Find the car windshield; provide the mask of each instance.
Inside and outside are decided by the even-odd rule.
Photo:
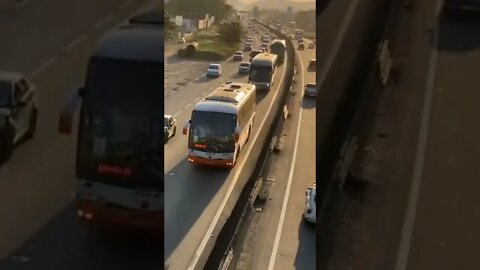
[[[210,64],[209,69],[218,69],[218,66],[216,65],[211,65]]]
[[[241,63],[241,66],[247,67],[251,65],[248,63]]]
[[[0,81],[0,108],[3,107],[7,107],[10,105],[11,99],[11,86],[10,82]]]
[[[192,113],[191,130],[189,137],[189,146],[191,149],[195,149],[203,151],[218,153],[224,153],[233,152],[235,147],[234,133],[237,120],[236,119],[236,115],[223,113],[211,112],[195,111]]]
[[[309,82],[306,86],[309,88],[315,88],[316,86],[316,84],[310,83]]]

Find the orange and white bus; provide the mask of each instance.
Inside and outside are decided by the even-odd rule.
[[[248,140],[252,132],[255,114],[256,96],[256,88],[253,84],[232,82],[230,83],[225,83],[204,99],[197,103],[192,112],[191,120],[188,121],[183,129],[183,134],[188,136],[188,161],[195,164],[232,167],[234,166],[241,150]]]

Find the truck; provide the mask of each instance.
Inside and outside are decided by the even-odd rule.
[[[161,116],[163,115],[164,25],[162,18],[161,23],[134,23],[119,28],[105,35],[99,42],[95,51],[88,60],[84,85],[73,90],[60,114],[59,125],[59,132],[67,135],[72,133],[74,118],[78,110],[77,150],[75,168],[77,183],[75,201],[78,219],[88,224],[110,225],[151,231],[163,235],[164,199],[163,144],[161,134]],[[156,17],[163,18],[163,12],[159,12]]]
[[[277,60],[277,64],[279,65],[283,63],[285,58],[286,52],[286,41],[284,40],[275,39],[270,46],[270,51],[272,54],[276,54],[278,58]]]

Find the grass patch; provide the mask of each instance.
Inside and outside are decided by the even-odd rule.
[[[206,59],[203,57],[210,57],[208,56],[218,55],[218,57],[213,57],[222,60],[220,59],[225,59],[231,56],[234,52],[238,50],[239,46],[239,44],[228,44],[222,41],[217,38],[217,40],[213,42],[199,42],[199,47],[196,53],[196,57],[202,57],[202,59]]]

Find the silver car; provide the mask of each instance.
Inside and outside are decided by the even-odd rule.
[[[314,184],[313,187],[307,189],[306,194],[306,202],[304,214],[304,219],[308,222],[312,223],[316,223],[316,187]]]
[[[221,65],[219,64],[210,64],[207,69],[206,76],[207,77],[217,77],[217,78],[221,76]]]

